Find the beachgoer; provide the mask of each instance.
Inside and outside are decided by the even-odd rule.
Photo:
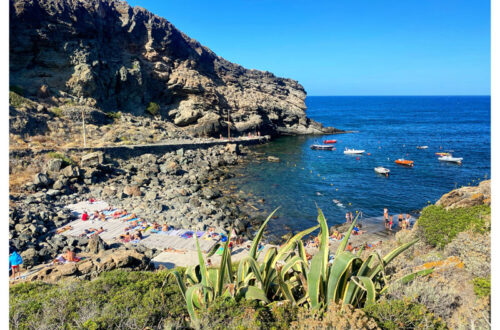
[[[80,261],[80,260],[70,248],[68,248],[64,257],[66,261],[71,262],[76,262]]]
[[[352,212],[350,212],[350,223],[353,223],[353,219],[354,220]]]
[[[100,226],[99,230],[96,231],[96,234],[99,234],[105,231],[102,226],[101,228]]]
[[[350,217],[349,212],[346,212],[346,223],[349,223],[350,221]]]
[[[19,273],[20,271],[20,266],[23,262],[22,257],[13,249],[11,249],[9,259],[9,267],[12,272],[12,278],[15,279],[16,277],[16,273]]]
[[[349,242],[346,248],[348,250],[346,251],[352,252],[354,249],[351,242]]]
[[[95,201],[95,199],[91,197],[89,200],[90,204],[93,204]]]
[[[167,232],[168,230],[168,226],[165,222],[165,224],[163,224],[162,229],[163,232]]]
[[[393,221],[393,215],[390,215],[390,219],[389,221],[388,228],[391,232],[392,229]]]
[[[409,213],[407,213],[406,216],[406,228],[409,229],[410,227],[410,221],[411,217]]]
[[[89,220],[89,216],[87,212],[88,211],[84,211],[82,215],[82,221],[86,221]]]
[[[401,229],[402,226],[403,220],[403,215],[401,212],[398,217],[398,225]]]
[[[205,266],[210,267],[212,266],[212,264],[211,259],[208,259],[207,261],[207,265]]]
[[[100,212],[99,215],[99,220],[102,221],[106,221],[106,217],[104,213],[102,212]]]

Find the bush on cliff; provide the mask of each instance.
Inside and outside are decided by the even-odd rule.
[[[57,284],[47,284],[38,282],[17,284],[10,288],[10,307],[9,316],[11,328],[79,328],[105,329],[110,328],[138,328],[143,329],[149,327],[162,328],[167,319],[182,323],[187,315],[182,296],[172,278],[168,278],[168,271],[153,272],[130,272],[118,270],[103,274],[93,281],[64,282]]]
[[[147,112],[153,116],[157,116],[159,114],[160,106],[156,103],[151,101],[146,109]]]
[[[430,312],[427,309],[424,305],[414,302],[409,299],[405,299],[401,300],[382,300],[375,304],[365,308],[364,310],[369,317],[373,318],[382,329],[446,329],[446,324],[441,319]]]
[[[481,233],[489,231],[489,224],[486,220],[491,212],[490,206],[484,205],[446,210],[440,206],[432,205],[424,208],[417,224],[418,235],[426,241],[430,245],[436,247],[443,248],[450,242],[460,233],[468,229]]]

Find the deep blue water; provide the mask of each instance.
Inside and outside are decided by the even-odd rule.
[[[437,200],[443,194],[463,185],[475,185],[479,180],[490,179],[490,96],[385,97],[307,97],[306,102],[308,107],[307,115],[325,125],[360,132],[338,135],[279,138],[266,145],[255,147],[256,151],[280,157],[281,163],[274,163],[253,161],[239,171],[244,176],[233,179],[240,189],[266,201],[265,207],[268,211],[280,205],[279,218],[273,221],[274,230],[289,227],[295,230],[304,229],[316,223],[315,202],[323,210],[330,224],[344,222],[346,211],[362,210],[364,217],[381,216],[384,207],[388,207],[391,214],[402,212],[414,212]],[[464,158],[462,166],[439,162],[434,152],[453,150],[453,155]],[[310,149],[310,145],[328,138],[337,139],[336,151],[318,151]],[[358,157],[342,154],[345,147],[363,149],[372,154]],[[396,165],[394,160],[402,157],[415,161],[415,168],[406,168]],[[386,178],[373,172],[375,166],[384,166],[391,170],[390,178]],[[429,145],[427,150],[417,150],[416,145]],[[340,201],[345,207],[334,204],[333,199]]]

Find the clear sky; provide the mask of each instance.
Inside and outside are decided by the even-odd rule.
[[[279,76],[291,78],[299,81],[310,95],[490,95],[490,1],[480,0],[332,0],[328,1],[294,0],[131,0],[130,5],[143,7],[168,20],[179,29],[226,59],[249,68],[269,71]]]

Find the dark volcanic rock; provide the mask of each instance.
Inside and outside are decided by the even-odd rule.
[[[46,98],[50,95],[54,99],[66,97],[86,107],[90,122],[104,124],[108,119],[94,107],[107,111],[122,111],[143,115],[151,101],[159,105],[159,115],[172,121],[179,126],[187,126],[193,135],[216,135],[227,132],[226,114],[231,113],[231,131],[240,133],[258,131],[267,134],[312,134],[337,132],[332,128],[326,128],[306,117],[305,91],[297,81],[277,77],[269,72],[250,70],[225,60],[175,28],[170,22],[139,7],[131,7],[125,2],[114,0],[10,0],[10,84],[21,87],[31,97]],[[80,121],[82,108],[70,104],[62,108],[64,114]],[[26,117],[25,122],[11,125],[22,131],[24,126],[32,125],[34,118]]]

